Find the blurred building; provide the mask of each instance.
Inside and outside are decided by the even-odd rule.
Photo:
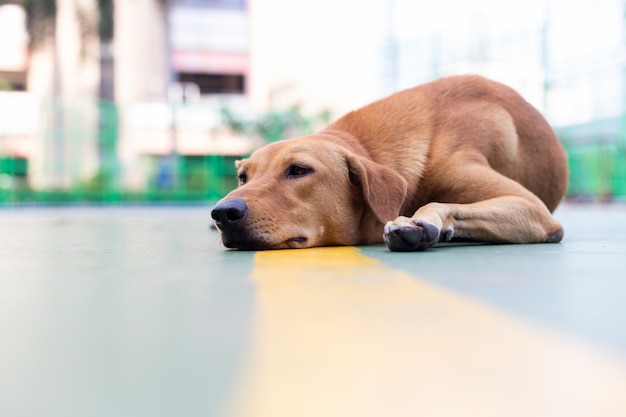
[[[17,4],[7,4],[0,7],[0,81],[0,91],[12,89],[10,90],[24,91],[26,84],[26,74],[28,62],[28,57],[27,48],[28,38],[25,29],[25,14],[23,9]]]
[[[209,154],[241,155],[251,151],[256,143],[220,130],[219,110],[222,106],[237,107],[250,112],[245,96],[249,67],[249,16],[243,0],[143,0],[114,2],[114,43],[98,42],[98,3],[94,0],[56,0],[56,14],[53,18],[54,34],[29,48],[25,13],[20,1],[0,1],[0,90],[12,90],[0,93],[0,108],[12,116],[0,119],[0,158],[9,159],[11,167],[24,166],[31,186],[38,188],[63,188],[74,187],[105,171],[114,172],[121,185],[137,188],[145,187],[147,179],[172,161],[162,160],[174,155],[191,158]]]
[[[123,174],[119,180],[129,186],[144,187],[146,179],[171,163],[168,157],[181,156],[190,160],[213,154],[239,155],[248,152],[259,144],[221,128],[220,109],[227,106],[247,118],[256,113],[299,104],[306,114],[330,109],[336,116],[395,91],[446,75],[477,72],[513,86],[546,115],[568,147],[604,144],[608,150],[624,147],[625,105],[625,7],[622,0],[529,0],[520,4],[486,0],[470,2],[447,0],[427,4],[410,0],[300,0],[115,0],[115,34],[113,44],[94,42],[75,18],[77,11],[94,10],[95,0],[57,0],[57,40],[50,48],[27,52],[28,39],[24,30],[24,14],[16,1],[0,1],[0,81],[12,93],[0,93],[0,108],[12,110],[15,117],[0,119],[0,155],[29,159],[32,184],[45,186],[66,185],[93,175],[105,168]],[[82,154],[83,169],[71,166],[69,160]],[[107,149],[112,135],[115,140],[114,158]]]
[[[328,0],[306,1],[274,0],[249,0],[251,26],[251,82],[249,93],[255,107],[283,106],[296,102],[302,103],[305,109],[312,112],[327,109],[338,115],[390,93],[394,87],[388,82],[394,65],[390,65],[395,45],[392,41],[394,1],[374,0],[366,2],[355,0]]]
[[[248,153],[257,146],[254,140],[236,135],[222,127],[220,112],[223,107],[236,108],[247,114],[252,112],[246,97],[250,68],[249,14],[244,0],[172,0],[168,2],[152,0],[140,0],[133,2],[116,1],[115,6],[115,96],[120,118],[118,151],[124,184],[128,187],[143,188],[148,177],[166,178],[177,158],[184,158],[183,162],[200,163],[205,155],[240,155]],[[137,31],[138,21],[147,27],[143,30]]]
[[[25,12],[18,4],[5,4],[0,6],[0,191],[17,183],[26,184],[27,180],[26,176],[28,171],[27,160],[33,152],[32,146],[38,120],[38,109],[36,101],[25,92],[28,61],[28,37],[25,30]]]

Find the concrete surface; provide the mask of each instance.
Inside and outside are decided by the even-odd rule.
[[[265,252],[224,251],[215,232],[208,229],[209,208],[76,208],[0,209],[0,416],[251,416],[255,417],[352,416],[626,416],[626,207],[585,205],[561,207],[557,212],[567,234],[561,245],[443,245],[423,253],[390,253],[382,246]]]

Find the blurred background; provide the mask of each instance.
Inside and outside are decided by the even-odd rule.
[[[345,112],[393,92],[446,75],[475,72],[511,85],[548,117],[568,151],[571,173],[568,198],[579,201],[626,201],[626,1],[622,0],[527,0],[523,2],[441,0],[434,2],[407,0],[32,0],[0,0],[0,206],[73,203],[190,202],[213,202],[236,185],[233,161],[270,141],[312,132]]]

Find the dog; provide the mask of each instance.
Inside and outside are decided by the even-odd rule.
[[[541,114],[510,87],[479,76],[465,75],[444,78],[399,92],[347,114],[315,134],[271,143],[257,150],[248,158],[237,162],[239,186],[216,204],[211,213],[226,248],[245,250],[260,250],[385,243],[391,251],[423,251],[438,243],[457,239],[497,243],[554,243],[562,241],[564,230],[551,214],[564,197],[568,184],[567,156],[555,133]]]

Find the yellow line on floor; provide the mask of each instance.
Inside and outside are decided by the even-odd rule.
[[[357,248],[346,247],[256,253],[252,278],[258,286],[253,342],[243,368],[239,389],[235,392],[230,415],[237,417],[497,416],[626,416],[626,361],[621,357],[543,327],[520,320],[472,299],[437,287],[408,274],[395,270],[361,254]]]

